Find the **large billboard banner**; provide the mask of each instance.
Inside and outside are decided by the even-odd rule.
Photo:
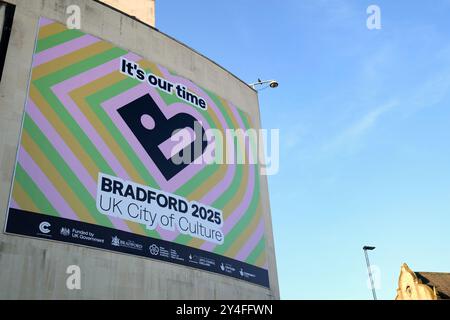
[[[217,136],[229,137],[229,132],[244,131],[254,128],[250,117],[231,103],[174,72],[94,36],[41,17],[33,59],[32,71],[8,212],[6,232],[93,247],[184,265],[233,277],[269,287],[265,245],[265,228],[260,191],[259,165],[254,161],[243,163],[229,160],[228,155],[240,150],[248,159],[255,157],[252,139],[233,137],[234,145],[217,140]]]

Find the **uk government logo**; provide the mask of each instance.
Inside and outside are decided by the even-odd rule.
[[[71,233],[69,228],[62,227],[60,230],[60,233],[61,235],[66,237],[70,235]]]

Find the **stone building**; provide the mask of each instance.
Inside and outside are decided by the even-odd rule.
[[[434,272],[415,272],[410,269],[406,263],[404,263],[401,268],[398,285],[396,300],[429,300],[450,299],[450,273]]]

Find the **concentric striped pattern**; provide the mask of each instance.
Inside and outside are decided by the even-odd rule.
[[[112,44],[77,30],[69,30],[63,25],[41,17],[39,24],[39,32],[33,60],[33,67],[10,206],[14,208],[86,222],[166,240],[216,253],[267,269],[264,232],[265,228],[260,197],[259,169],[257,165],[229,165],[225,164],[191,165],[169,181],[164,180],[140,145],[118,120],[117,108],[145,94],[150,94],[165,113],[188,112],[201,121],[204,126],[221,130],[252,127],[251,120],[247,115],[225,100],[164,68]],[[161,229],[149,230],[143,225],[103,215],[97,211],[95,202],[97,178],[99,171],[180,195],[223,210],[225,241],[223,245],[217,245],[174,232]],[[208,111],[202,111],[184,103],[174,95],[170,95],[119,73],[119,61],[122,56],[137,62],[144,68],[175,83],[180,83],[207,100]],[[238,141],[237,148],[244,148],[242,141]]]

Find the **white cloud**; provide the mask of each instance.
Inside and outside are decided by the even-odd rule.
[[[325,150],[329,150],[345,146],[350,146],[359,141],[368,131],[374,127],[381,116],[389,111],[398,105],[398,101],[390,101],[371,110],[362,117],[352,124],[346,128],[340,133],[329,143],[324,146]]]

